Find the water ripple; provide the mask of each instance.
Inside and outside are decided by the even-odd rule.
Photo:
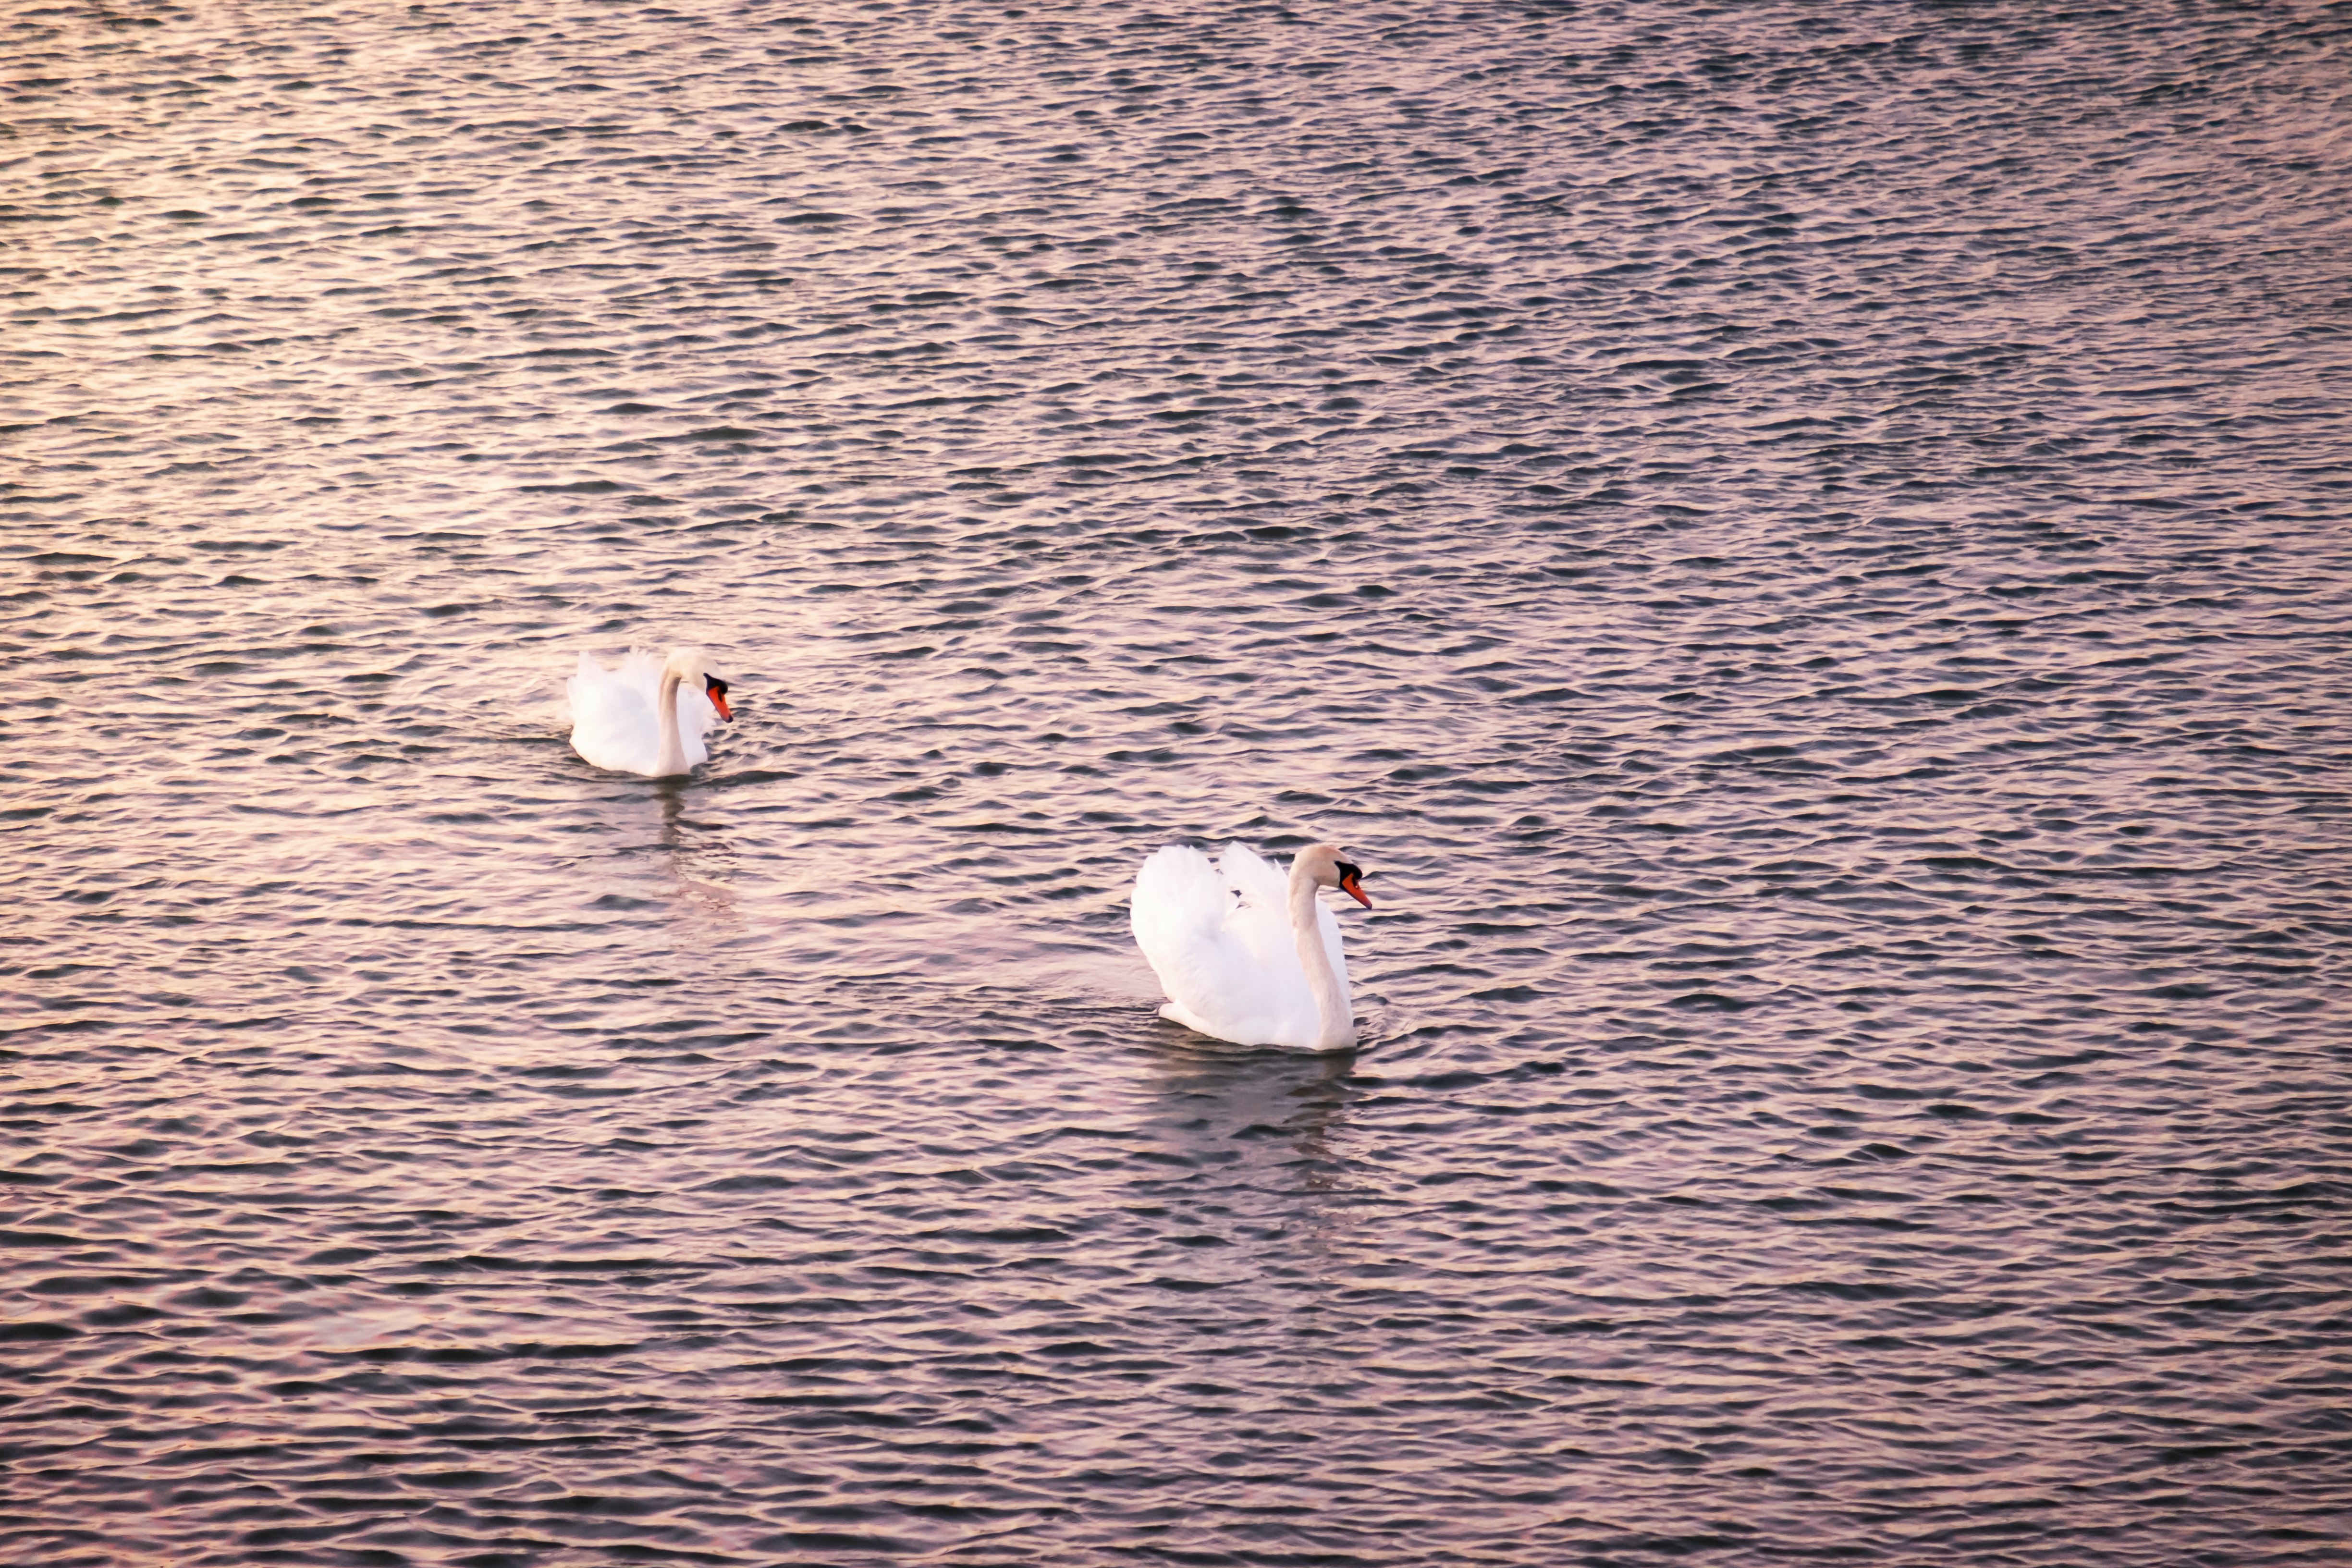
[[[0,1302],[12,1470],[0,1554],[48,1564],[792,1563],[2320,1562],[2344,1545],[2346,794],[2347,33],[2336,5],[2143,11],[1481,5],[1465,8],[557,7],[46,9],[5,33],[0,368]],[[1123,897],[1153,846],[1349,844],[1378,904],[1346,925],[1364,1044],[1331,1059],[1220,1049],[1157,1019]],[[688,785],[598,774],[567,749],[561,683],[580,652],[694,639],[727,662],[740,717]]]

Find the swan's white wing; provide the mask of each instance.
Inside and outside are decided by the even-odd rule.
[[[615,679],[635,690],[650,710],[657,694],[664,660],[660,656],[644,648],[631,648],[614,673]]]
[[[1246,846],[1229,842],[1216,868],[1229,891],[1224,924],[1231,934],[1247,949],[1257,966],[1271,977],[1295,974],[1302,989],[1306,983],[1297,961],[1296,937],[1289,921],[1287,880],[1282,872]]]
[[[1172,1002],[1204,995],[1213,987],[1227,893],[1214,868],[1200,851],[1182,846],[1168,846],[1150,856],[1139,871],[1130,901],[1130,927],[1138,944]]]
[[[1287,879],[1286,874],[1241,842],[1228,843],[1217,865],[1228,886],[1247,900],[1280,910],[1287,904]]]
[[[566,681],[573,719],[572,740],[574,751],[593,765],[614,771],[650,773],[655,766],[658,741],[652,684],[640,679],[639,663],[646,657],[633,652],[618,669],[606,669],[583,651],[577,672]]]

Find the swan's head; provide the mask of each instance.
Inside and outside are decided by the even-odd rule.
[[[1318,888],[1336,888],[1365,907],[1371,908],[1370,901],[1360,887],[1364,874],[1360,868],[1341,858],[1339,850],[1328,844],[1317,844],[1301,852],[1297,864]]]
[[[679,648],[672,652],[665,665],[665,674],[675,676],[682,684],[698,682],[711,704],[721,719],[731,721],[731,709],[727,700],[729,683],[718,672],[717,667],[698,648]]]

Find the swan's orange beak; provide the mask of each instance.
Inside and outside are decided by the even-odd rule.
[[[1362,872],[1353,866],[1341,866],[1339,885],[1339,889],[1367,909],[1371,908],[1371,902],[1362,889],[1360,883]]]
[[[706,694],[721,719],[731,722],[732,715],[726,695],[728,689],[727,683],[711,677],[706,676]]]

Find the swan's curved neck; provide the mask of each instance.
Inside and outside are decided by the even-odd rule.
[[[1332,965],[1320,927],[1320,913],[1315,883],[1294,864],[1288,883],[1289,913],[1299,959],[1317,1006],[1322,1030],[1316,1049],[1330,1050],[1353,1044],[1355,1031],[1349,1006]]]
[[[677,714],[677,693],[683,678],[677,669],[664,668],[657,689],[656,704],[658,732],[658,746],[655,770],[656,776],[681,774],[688,771],[684,756]]]

